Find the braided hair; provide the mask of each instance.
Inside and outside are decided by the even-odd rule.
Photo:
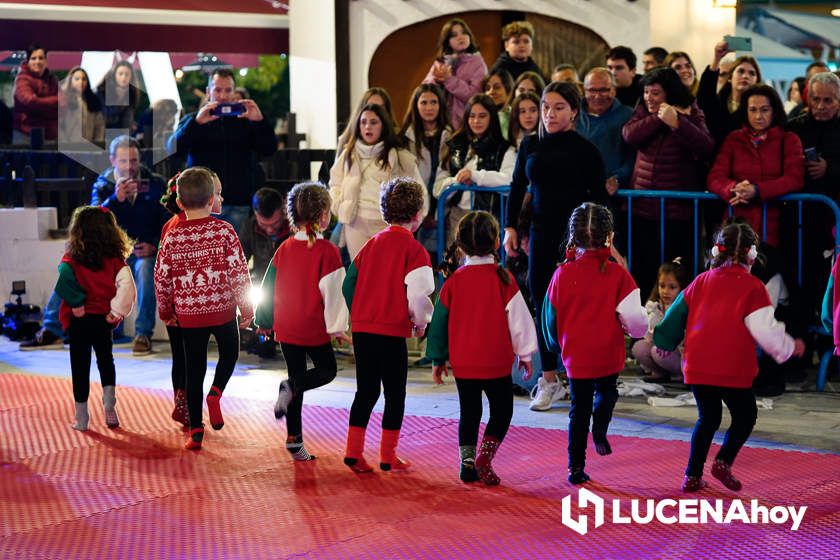
[[[178,196],[177,195],[177,180],[180,175],[180,171],[167,180],[166,190],[160,199],[160,203],[166,210],[175,215],[179,214],[181,210],[177,203]]]
[[[758,236],[748,223],[739,218],[726,220],[714,237],[716,254],[712,256],[711,267],[716,268],[728,262],[739,264],[752,264],[748,255],[753,246],[758,246],[759,242]]]
[[[607,207],[590,202],[585,202],[573,210],[569,222],[569,236],[567,244],[567,254],[573,254],[576,249],[588,250],[609,248],[611,235],[614,230],[614,223],[612,214]],[[606,259],[601,263],[601,271],[605,271]]]
[[[321,182],[304,182],[295,185],[288,194],[287,203],[287,214],[294,227],[299,231],[304,231],[308,238],[307,246],[312,247],[320,230],[320,221],[325,212],[329,210],[331,201],[328,189]]]
[[[496,258],[497,243],[499,239],[500,227],[494,216],[487,211],[472,211],[464,216],[458,223],[457,232],[457,243],[466,255],[479,256],[493,255],[494,259]],[[511,282],[510,275],[500,264],[497,268],[497,273],[503,284],[508,286]]]

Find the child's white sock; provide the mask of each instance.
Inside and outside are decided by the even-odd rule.
[[[78,402],[74,402],[75,406],[75,423],[71,428],[81,431],[88,431],[89,420],[88,407],[87,402],[80,403]]]

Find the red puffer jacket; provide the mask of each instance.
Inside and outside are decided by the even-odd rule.
[[[762,203],[785,194],[802,190],[804,183],[804,167],[803,150],[799,137],[791,132],[786,132],[780,127],[776,126],[769,129],[765,140],[756,147],[751,140],[749,129],[745,127],[730,133],[723,143],[708,177],[708,189],[727,201],[732,198],[732,187],[739,182],[746,180],[757,186],[757,196],[748,204],[739,204],[734,207],[734,215],[744,217],[759,236],[762,236]],[[779,240],[779,208],[768,204],[766,242],[777,247]]]
[[[673,130],[654,114],[650,113],[642,102],[622,129],[624,140],[638,151],[631,181],[634,189],[645,189],[691,191],[702,190],[703,184],[702,173],[703,161],[712,156],[716,145],[706,126],[703,112],[693,102],[688,115],[678,114],[679,126]],[[634,213],[649,219],[659,219],[659,200],[636,200],[633,204]],[[666,216],[671,219],[688,219],[691,215],[691,207],[687,202],[666,202]]]
[[[47,68],[40,77],[30,71],[27,63],[23,63],[14,85],[14,99],[13,122],[14,129],[28,135],[33,127],[43,127],[45,140],[57,140],[58,108],[58,80]]]

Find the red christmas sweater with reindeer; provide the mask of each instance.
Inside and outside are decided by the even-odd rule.
[[[155,268],[155,288],[160,318],[166,322],[177,316],[179,326],[186,328],[210,327],[224,324],[236,318],[237,306],[242,316],[249,319],[253,317],[253,307],[249,298],[251,283],[247,265],[239,239],[231,225],[212,216],[198,219],[178,221],[171,226],[158,252]]]

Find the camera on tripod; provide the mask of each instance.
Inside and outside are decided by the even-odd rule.
[[[13,281],[11,295],[15,297],[15,302],[9,302],[5,304],[5,311],[0,320],[0,334],[4,335],[14,341],[31,339],[40,327],[38,319],[40,314],[40,308],[34,305],[22,303],[22,297],[26,292],[26,286],[25,281]]]

